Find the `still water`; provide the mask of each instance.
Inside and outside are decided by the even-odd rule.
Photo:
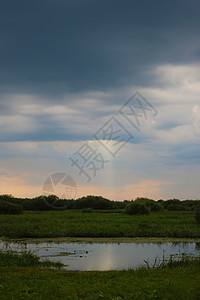
[[[162,261],[163,257],[168,258],[171,256],[177,257],[184,253],[184,254],[196,256],[200,256],[200,243],[183,243],[179,242],[175,243],[170,242],[160,243],[69,243],[65,242],[59,243],[39,243],[21,244],[13,243],[5,244],[4,242],[0,242],[0,248],[2,249],[13,250],[19,252],[25,250],[29,250],[33,253],[39,256],[41,260],[60,261],[65,265],[64,269],[69,270],[77,270],[81,271],[96,270],[111,270],[134,269],[145,264],[144,260],[148,260],[150,265],[154,264],[156,258],[158,263]]]

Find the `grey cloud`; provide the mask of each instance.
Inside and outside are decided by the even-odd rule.
[[[1,67],[0,76],[1,88],[4,93],[20,91],[51,97],[56,101],[63,97],[64,93],[68,91],[73,92],[95,90],[107,90],[116,86],[125,86],[131,84],[148,86],[152,80],[145,74],[146,70],[156,64],[174,62],[178,63],[194,61],[198,59],[197,55],[188,51],[187,40],[191,40],[191,36],[197,37],[200,20],[198,13],[200,6],[199,1],[170,1],[166,2],[156,1],[97,1],[47,1],[41,0],[17,1],[3,1],[1,3],[1,36],[2,43],[0,51],[0,61]],[[178,46],[184,41],[185,45],[181,50]]]

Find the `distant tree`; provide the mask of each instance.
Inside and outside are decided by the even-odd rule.
[[[14,198],[15,197],[11,194],[2,194],[4,195],[0,195],[0,200],[9,201],[11,200],[11,202]]]
[[[115,208],[115,202],[102,197],[103,196],[98,196],[88,195],[88,196],[77,199],[73,204],[73,208],[80,209],[86,208],[97,209],[103,209],[101,210],[111,209]]]
[[[181,201],[178,199],[169,199],[171,200],[164,201],[162,202],[162,206],[166,209],[170,211],[194,211],[199,206],[200,202],[199,200],[185,200]]]
[[[23,208],[22,205],[12,203],[7,201],[1,200],[0,201],[0,214],[21,214],[23,212]]]

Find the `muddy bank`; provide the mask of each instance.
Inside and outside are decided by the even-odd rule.
[[[98,238],[84,237],[86,238],[81,237],[81,238],[75,237],[71,237],[49,238],[32,238],[10,239],[2,237],[0,237],[0,241],[19,243],[59,243],[63,242],[72,243],[148,243],[179,242],[186,243],[186,242],[190,243],[194,242],[198,243],[200,242],[200,238],[159,238],[151,237],[147,238],[145,237],[136,237],[132,238],[128,237],[116,238]]]

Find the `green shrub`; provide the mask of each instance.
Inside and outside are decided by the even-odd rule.
[[[7,251],[4,251],[0,250],[0,267],[7,267],[20,266],[27,267],[34,266],[51,267],[55,267],[59,268],[63,266],[63,264],[59,262],[52,262],[48,260],[43,261],[41,262],[39,257],[33,254],[29,251],[24,251],[20,253],[17,253],[11,250]]]
[[[105,210],[110,209],[114,209],[115,207],[116,206],[114,201],[111,201],[107,199],[100,196],[98,196],[88,195],[88,196],[80,198],[74,201],[73,206],[70,208],[75,209],[79,209],[90,208],[95,210],[98,209]]]
[[[168,205],[167,209],[170,211],[188,211],[189,209],[189,208],[182,206],[178,204],[171,204],[169,205]]]
[[[86,213],[92,213],[94,211],[90,208],[85,208],[81,210],[83,211],[81,212]]]
[[[134,201],[145,204],[148,208],[150,208],[151,211],[160,211],[164,210],[163,206],[159,203],[153,200],[153,199],[139,197]]]
[[[2,200],[0,200],[0,214],[21,214],[23,212],[23,208],[22,205],[16,204]]]
[[[136,202],[132,202],[132,203],[127,205],[125,210],[125,214],[126,213],[130,215],[149,215],[150,213],[150,208],[145,205],[147,204],[138,202],[134,201]]]
[[[200,223],[200,208],[199,206],[196,210],[195,219],[196,217],[196,221],[199,225]]]
[[[13,265],[20,266],[30,266],[39,264],[39,257],[38,257],[30,252],[15,253],[14,251],[10,250],[5,252],[1,250],[0,251],[0,266],[15,266]]]

